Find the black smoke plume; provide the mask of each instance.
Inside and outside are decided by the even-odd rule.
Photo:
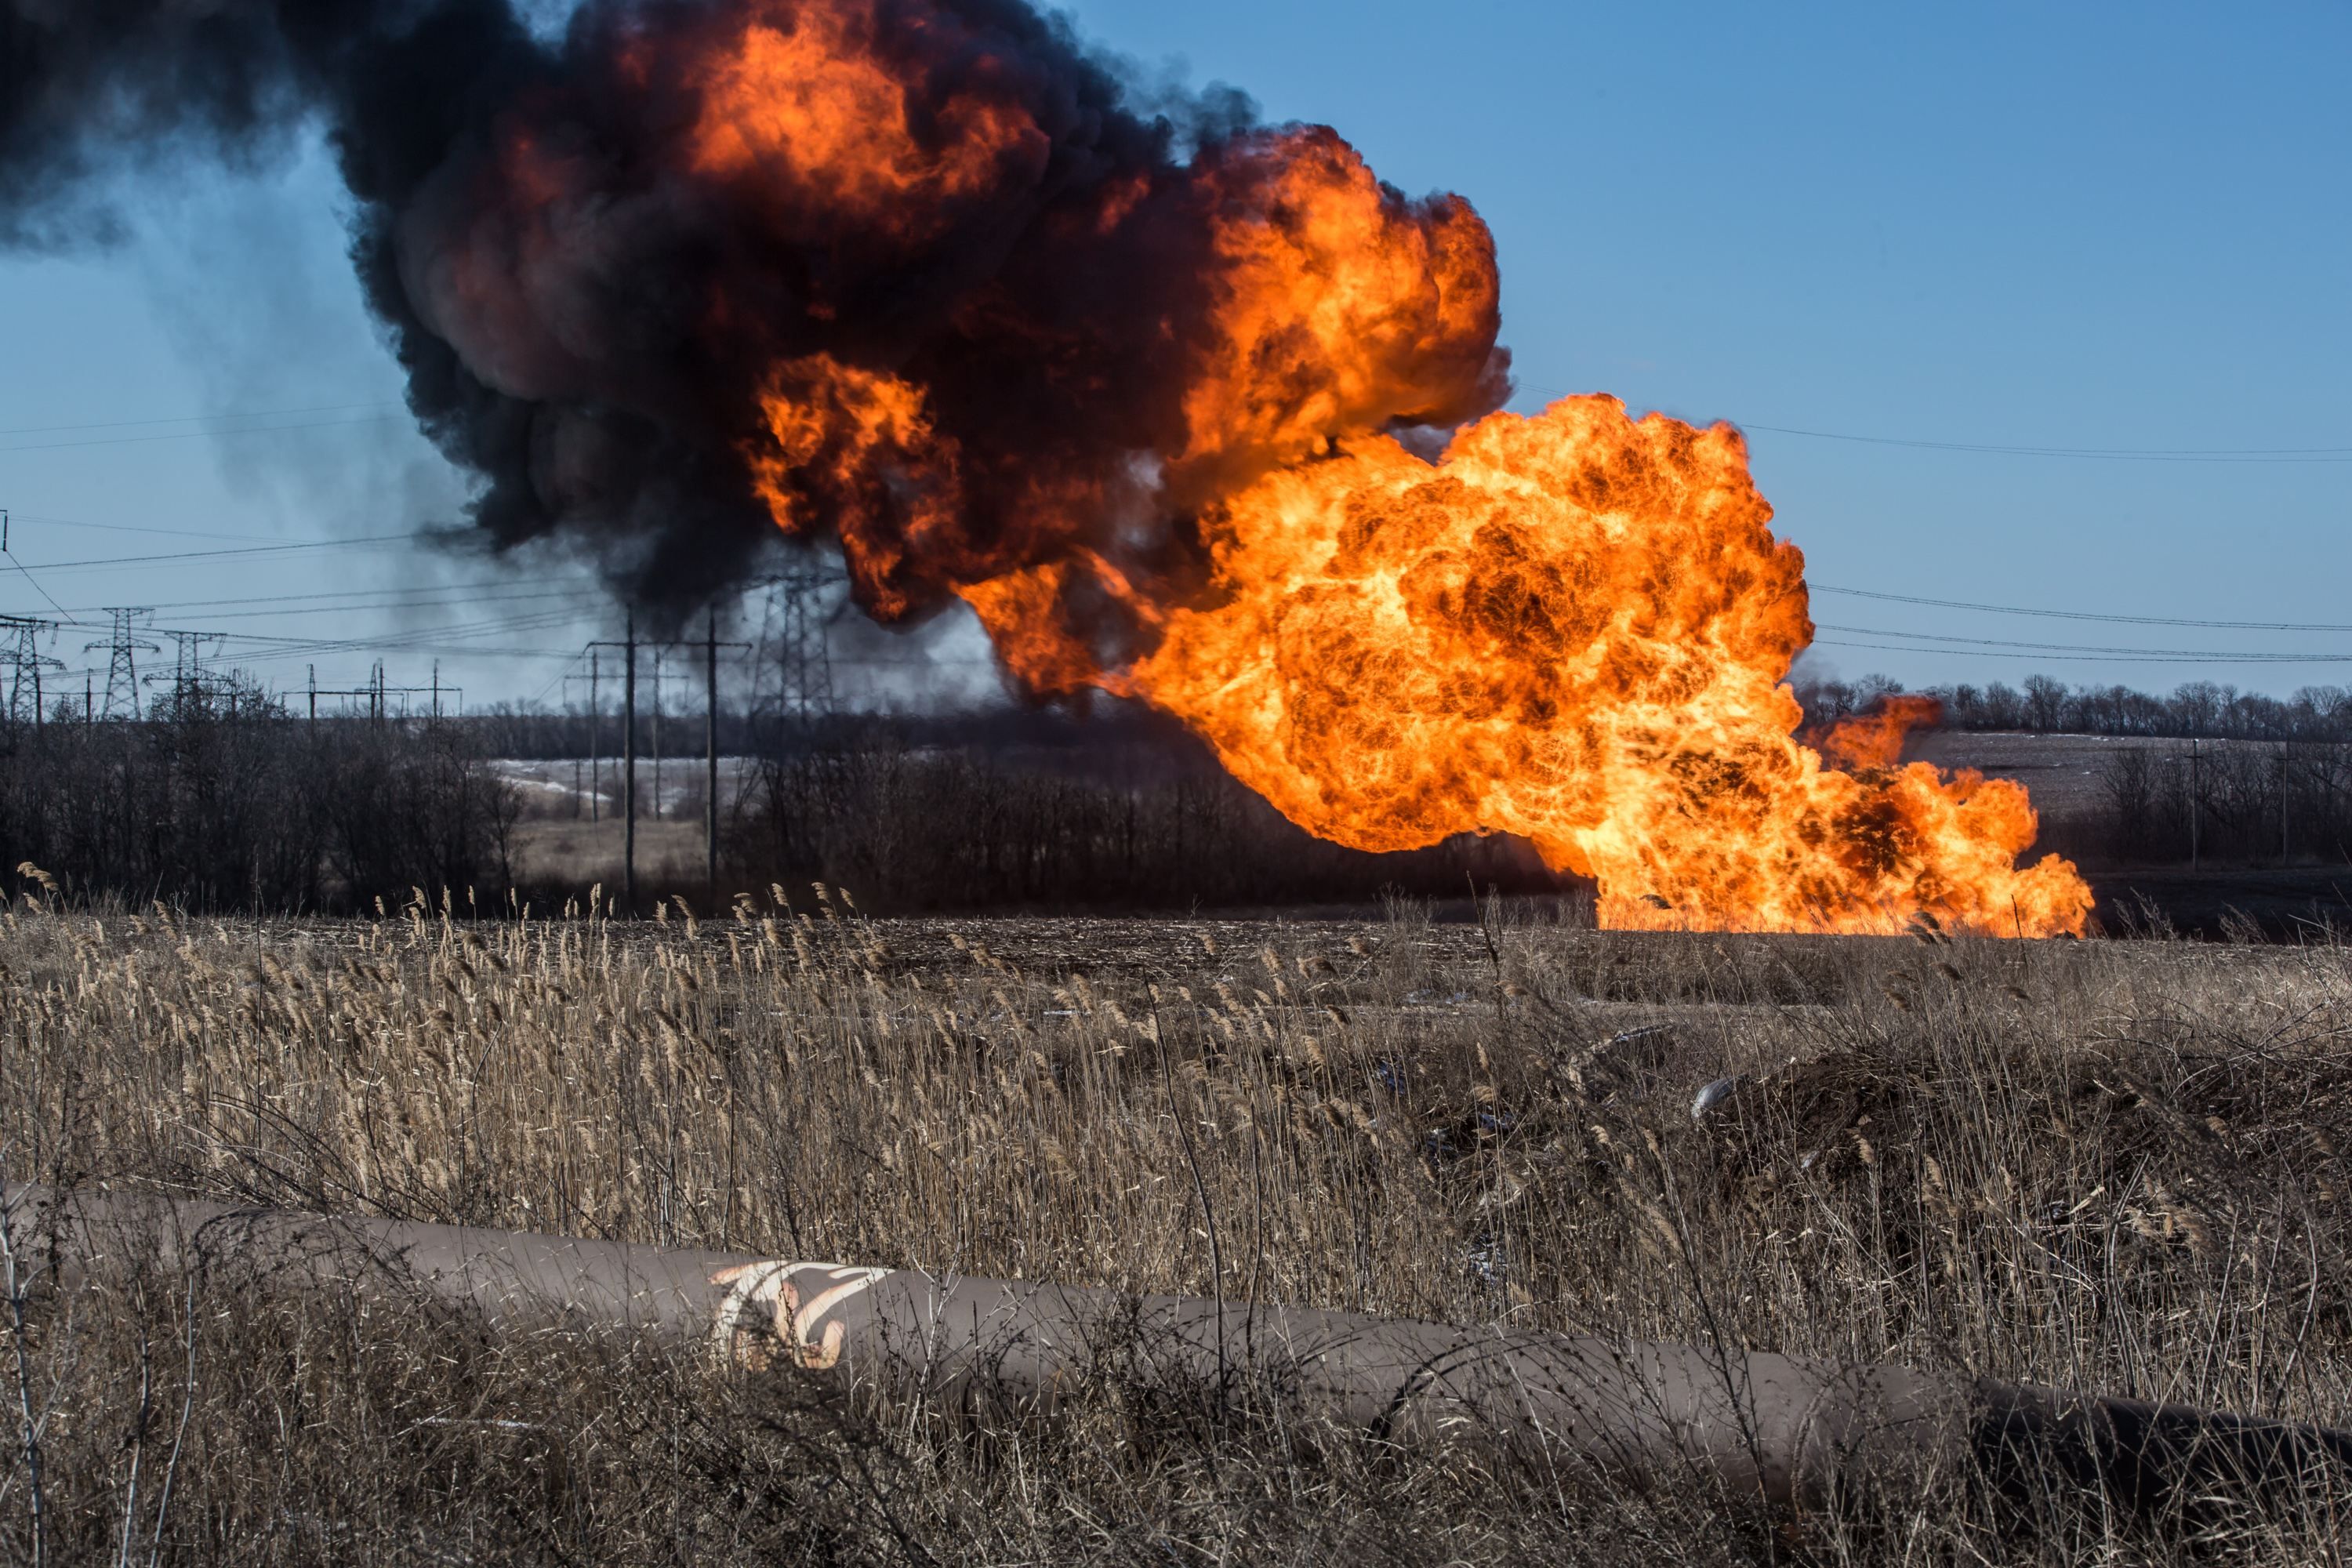
[[[644,608],[682,612],[726,590],[787,525],[850,540],[860,600],[885,617],[922,614],[963,584],[1089,552],[1134,576],[1180,584],[1199,563],[1190,520],[1220,489],[1358,428],[1457,421],[1496,406],[1505,390],[1485,229],[1455,197],[1415,202],[1381,186],[1378,226],[1423,243],[1429,278],[1367,317],[1377,375],[1339,372],[1307,328],[1279,321],[1242,341],[1219,323],[1233,309],[1235,232],[1306,236],[1298,171],[1341,181],[1361,166],[1330,132],[1261,127],[1238,93],[1151,94],[1019,0],[590,0],[550,30],[506,0],[0,0],[0,245],[57,247],[108,239],[124,225],[104,204],[125,171],[266,161],[322,129],[355,204],[351,255],[407,375],[410,407],[434,442],[481,481],[471,520],[499,550],[553,536],[593,548],[619,594]],[[842,91],[844,146],[751,127],[713,154],[710,127],[751,40],[830,40],[835,65],[789,56],[762,80],[782,95]],[[922,416],[865,449],[844,435],[862,411],[835,366],[919,386]],[[1239,433],[1205,444],[1185,399],[1213,366],[1253,380]],[[927,175],[900,189],[843,175],[859,143],[898,141]],[[780,456],[774,399],[814,409],[820,434]]]

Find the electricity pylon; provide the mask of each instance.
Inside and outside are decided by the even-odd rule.
[[[84,652],[92,652],[103,647],[110,652],[109,674],[100,716],[106,718],[138,718],[141,707],[135,662],[136,652],[159,653],[159,645],[136,636],[152,609],[140,606],[116,606],[107,608],[112,622],[108,640],[85,645]]]

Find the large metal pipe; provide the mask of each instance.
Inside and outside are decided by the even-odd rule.
[[[1105,1368],[1231,1409],[1324,1419],[1401,1444],[1461,1442],[1500,1459],[1587,1472],[1621,1485],[1695,1480],[1737,1499],[1799,1511],[1871,1481],[1960,1468],[2013,1488],[2038,1489],[2063,1479],[2143,1510],[2177,1499],[2315,1481],[2339,1490],[2352,1481],[2352,1432],[1889,1367],[1854,1367],[1765,1352],[1737,1353],[1181,1297],[1139,1297],[1040,1282],[991,1280],[482,1229],[40,1187],[8,1188],[5,1214],[19,1256],[50,1258],[69,1289],[109,1256],[149,1256],[175,1268],[255,1269],[313,1283],[414,1292],[467,1306],[494,1324],[648,1327],[755,1373],[787,1368],[842,1389],[872,1386],[976,1415],[1048,1413],[1090,1371]]]

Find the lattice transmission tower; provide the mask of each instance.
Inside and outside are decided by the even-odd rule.
[[[0,616],[0,638],[5,638],[9,673],[6,718],[10,727],[28,723],[37,728],[44,721],[43,675],[46,670],[63,670],[62,661],[40,653],[39,641],[45,633],[54,637],[55,623],[28,617]]]
[[[776,670],[778,687],[772,711],[785,722],[804,725],[830,716],[836,708],[828,631],[845,601],[839,592],[848,582],[843,574],[824,566],[796,566],[766,581],[768,596],[763,616],[762,644]]]
[[[175,711],[184,711],[193,705],[201,705],[206,696],[205,665],[207,647],[216,648],[224,640],[224,634],[171,629],[163,633],[174,641],[174,670],[170,679]],[[150,684],[159,684],[161,678],[150,677]]]
[[[138,652],[159,653],[159,646],[138,636],[153,610],[142,606],[116,606],[107,608],[111,623],[108,639],[85,645],[85,653],[106,649],[110,656],[105,695],[99,710],[99,717],[137,719],[141,711],[136,660]]]

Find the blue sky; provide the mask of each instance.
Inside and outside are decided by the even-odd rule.
[[[1847,596],[1822,588],[2152,618],[2352,625],[2352,7],[2252,6],[1679,7],[1090,1],[1072,12],[1085,35],[1144,68],[1243,86],[1270,117],[1334,123],[1396,185],[1465,194],[1496,232],[1522,408],[1567,392],[1610,390],[1637,407],[1749,426],[1758,479],[1809,562],[1824,630],[1812,668],[1921,682],[2053,675],[2159,688],[2203,677],[2270,690],[2352,680],[2352,635],[2033,618]],[[159,624],[395,640],[394,683],[424,680],[435,649],[472,697],[559,695],[562,650],[595,633],[591,597],[293,616],[228,599],[378,589],[462,600],[499,573],[405,546],[353,545],[70,571],[53,563],[188,550],[366,539],[452,516],[465,488],[398,417],[399,381],[349,282],[332,173],[315,151],[258,175],[184,178],[122,192],[134,237],[107,251],[0,260],[0,506],[13,510],[11,551],[66,607],[154,603]],[[2145,662],[2082,647],[2339,655],[2346,663]],[[199,435],[197,423],[100,424],[275,409],[279,432]],[[49,613],[34,584],[0,566],[0,609]],[[316,656],[322,683],[355,684],[374,651]],[[432,626],[547,616],[469,637],[502,653],[467,658],[468,636]],[[2153,451],[2160,459],[2057,457],[1963,447]],[[299,688],[310,655],[256,667]],[[2337,448],[2210,462],[2180,454]],[[131,527],[246,537],[181,541]],[[2071,645],[2021,654],[1999,640]],[[515,588],[578,592],[558,578]]]

